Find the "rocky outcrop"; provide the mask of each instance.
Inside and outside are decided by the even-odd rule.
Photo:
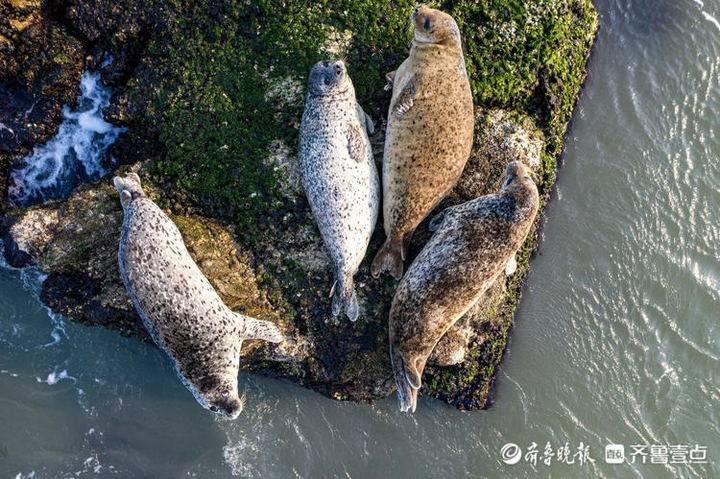
[[[356,277],[362,317],[356,323],[330,319],[328,296],[332,282],[329,260],[297,179],[295,148],[306,68],[319,56],[340,52],[349,59],[360,102],[376,121],[379,131],[371,140],[378,165],[382,157],[384,121],[389,94],[383,91],[384,73],[402,59],[408,5],[389,10],[378,0],[338,13],[331,4],[314,9],[236,4],[231,0],[193,5],[159,0],[113,4],[104,0],[58,2],[0,1],[0,53],[0,139],[0,180],[11,165],[54,132],[62,105],[76,101],[78,80],[83,68],[97,69],[110,54],[115,61],[102,69],[103,77],[116,91],[105,117],[128,128],[108,154],[139,171],[150,195],[176,222],[194,259],[230,308],[280,324],[289,340],[281,345],[248,342],[241,355],[244,369],[289,379],[338,399],[371,400],[391,394],[394,387],[387,351],[387,317],[395,286],[393,279],[374,280],[369,274],[367,258]],[[504,7],[459,1],[453,12],[467,32],[467,61],[478,108],[473,153],[458,186],[438,210],[497,190],[508,161],[519,160],[532,167],[545,200],[554,181],[557,139],[562,137],[584,74],[583,66],[597,22],[588,0],[553,0]],[[108,177],[76,189],[68,199],[20,209],[3,200],[2,228],[7,261],[15,266],[35,265],[47,274],[40,297],[50,308],[77,322],[108,327],[141,340],[149,339],[126,296],[117,272],[117,244],[122,211]],[[533,232],[519,254],[517,273],[499,281],[443,338],[425,371],[423,393],[468,410],[486,407],[495,370],[503,355],[521,288],[537,238]],[[409,246],[410,259],[419,252],[431,234],[422,223]],[[371,259],[383,240],[379,223],[366,257]],[[562,64],[544,54],[552,48],[566,51]],[[326,21],[318,29],[296,30],[297,25],[313,24]],[[496,23],[473,27],[489,17]],[[369,24],[383,25],[380,30],[364,28]],[[496,8],[516,9],[498,15]],[[502,71],[518,77],[509,82]],[[542,31],[557,32],[544,40]]]
[[[233,239],[242,237],[241,233],[208,218],[170,213],[182,233],[190,253],[229,307],[282,325],[291,340],[280,347],[260,343],[244,348],[243,360],[246,368],[293,379],[339,398],[370,399],[389,394],[393,388],[386,353],[386,313],[394,284],[370,279],[365,266],[361,271],[358,282],[364,315],[358,323],[330,319],[327,296],[331,284],[330,265],[320,238],[309,217],[302,226],[288,225],[285,234],[278,232],[256,255],[263,255],[261,262]],[[77,189],[69,199],[23,210],[13,210],[4,240],[7,261],[18,268],[32,263],[49,274],[42,287],[42,299],[53,309],[77,321],[108,326],[146,341],[147,336],[124,291],[117,270],[117,248],[122,212],[115,190],[105,181]],[[541,135],[526,118],[522,125],[508,120],[506,111],[478,111],[476,147],[460,184],[446,205],[462,202],[495,191],[508,161],[519,160],[537,169],[542,144]],[[471,350],[478,349],[484,342],[497,340],[491,329],[505,298],[506,281],[503,277],[446,335],[431,358],[430,380],[445,367],[463,363]],[[268,295],[288,287],[296,291],[289,303],[274,301]],[[268,268],[276,269],[275,276],[286,278],[280,285],[263,283]],[[418,252],[428,235],[424,230],[413,243],[412,253]],[[149,196],[162,203],[162,192],[149,186]],[[501,330],[508,324],[494,325]]]

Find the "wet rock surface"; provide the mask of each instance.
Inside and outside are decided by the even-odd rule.
[[[241,355],[244,369],[293,380],[337,399],[368,400],[386,396],[394,390],[387,349],[387,316],[395,286],[393,279],[373,280],[367,266],[384,238],[379,222],[356,280],[362,316],[356,323],[330,320],[329,291],[333,281],[328,258],[296,176],[296,137],[304,89],[305,65],[339,49],[348,56],[359,99],[380,130],[371,139],[376,161],[380,165],[388,94],[382,90],[385,72],[402,60],[407,39],[405,5],[390,13],[379,1],[336,16],[333,7],[250,7],[232,0],[190,7],[160,1],[114,4],[104,0],[59,2],[0,1],[0,185],[6,194],[8,169],[57,130],[62,106],[76,100],[79,77],[84,69],[98,69],[115,93],[105,119],[128,129],[106,154],[139,171],[150,194],[175,220],[193,257],[230,308],[278,323],[289,338],[279,346],[248,342]],[[477,107],[474,151],[458,186],[437,210],[498,190],[506,162],[519,159],[533,169],[545,199],[551,189],[561,142],[579,88],[596,23],[594,11],[586,0],[561,0],[519,8],[524,16],[547,22],[551,13],[561,19],[554,28],[569,28],[558,47],[576,50],[568,65],[532,65],[524,86],[511,96],[490,63],[509,57],[503,48],[477,49],[482,42],[495,46],[496,34],[488,25],[468,36],[468,61]],[[22,209],[2,200],[2,229],[7,260],[15,266],[35,265],[47,274],[40,297],[50,308],[77,322],[108,327],[142,340],[149,339],[123,290],[117,271],[117,244],[123,211],[108,177],[77,188],[69,198]],[[503,354],[529,259],[538,242],[533,232],[519,254],[516,274],[499,280],[440,342],[425,372],[423,393],[468,410],[488,406],[492,379]],[[462,27],[474,25],[495,6],[460,2],[452,10]],[[286,30],[300,18],[315,14],[338,23],[319,30]],[[410,260],[430,237],[423,223],[411,242]],[[532,50],[531,38],[520,30],[504,40]],[[524,56],[514,59],[518,76],[525,71]],[[357,29],[376,17],[381,28]],[[504,20],[497,18],[497,32],[504,32]],[[309,48],[307,57],[292,57]]]

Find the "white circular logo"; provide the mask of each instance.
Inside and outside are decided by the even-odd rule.
[[[517,464],[521,460],[522,454],[521,448],[517,444],[513,443],[506,443],[500,450],[501,457],[504,463],[511,465]]]

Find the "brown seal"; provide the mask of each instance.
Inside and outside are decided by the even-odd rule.
[[[530,231],[539,207],[539,197],[537,188],[524,164],[516,161],[509,164],[506,171],[506,179],[499,193],[480,197],[469,202],[448,208],[430,221],[430,228],[434,233],[399,284],[391,307],[389,325],[390,355],[398,391],[401,411],[415,411],[418,391],[421,385],[421,376],[428,358],[439,341],[452,325],[467,312],[510,263]]]
[[[397,280],[402,276],[406,242],[420,223],[457,183],[470,154],[473,138],[473,102],[462,51],[459,28],[451,15],[422,5],[414,10],[411,19],[414,23],[414,37],[409,56],[396,71],[387,75],[394,87],[388,117],[383,165],[383,210],[386,241],[372,263],[371,272],[376,278],[382,271],[389,271]]]

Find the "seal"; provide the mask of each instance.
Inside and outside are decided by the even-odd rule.
[[[191,257],[176,226],[164,212],[144,194],[138,174],[130,173],[124,178],[116,177],[112,181],[119,193],[124,214],[118,256],[120,275],[131,301],[155,343],[169,355],[181,380],[203,407],[213,412],[234,418],[242,411],[243,403],[238,394],[237,380],[240,348],[244,339],[260,339],[272,342],[280,342],[284,339],[277,327],[270,322],[254,319],[232,311],[226,306]]]
[[[388,270],[397,280],[402,276],[406,245],[418,225],[449,192],[459,180],[472,148],[474,120],[473,101],[463,56],[459,29],[452,16],[420,4],[413,12],[414,36],[409,55],[396,72],[389,73],[387,77],[393,89],[388,116],[383,164],[383,217],[386,240],[374,259],[371,268],[372,275],[376,277]]]
[[[434,234],[412,264],[399,284],[391,306],[389,321],[390,356],[398,393],[401,411],[415,411],[418,391],[421,385],[421,376],[429,356],[450,327],[470,309],[499,276],[506,272],[507,264],[514,264],[514,257],[530,231],[539,207],[538,190],[527,169],[522,163],[515,161],[507,165],[505,181],[499,193],[484,196],[446,209],[430,221],[430,228]]]
[[[309,75],[307,96],[300,129],[299,158],[302,181],[311,209],[334,267],[335,282],[331,290],[333,317],[343,311],[351,321],[355,321],[360,313],[353,279],[364,256],[378,216],[380,191],[378,174],[374,161],[368,135],[374,133],[374,124],[357,102],[352,82],[342,61],[322,61],[313,66]]]

